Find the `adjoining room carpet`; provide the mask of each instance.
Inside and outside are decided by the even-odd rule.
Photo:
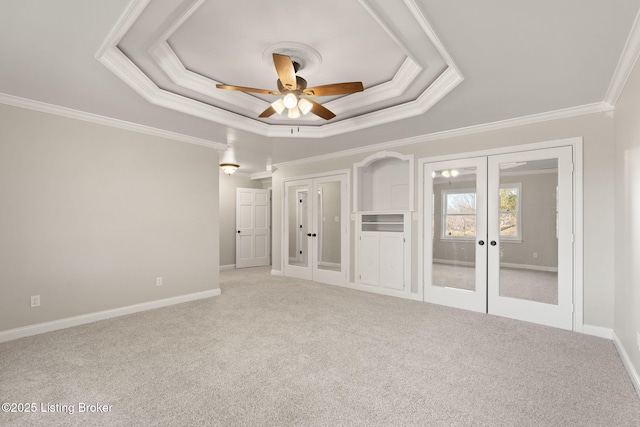
[[[508,319],[271,275],[266,268],[222,271],[221,296],[108,320],[0,344],[0,401],[38,403],[37,413],[0,413],[0,426],[195,426],[199,425],[250,426],[639,426],[640,401],[611,341]],[[107,413],[78,413],[79,403],[112,405]],[[73,405],[75,413],[42,413],[39,405]]]

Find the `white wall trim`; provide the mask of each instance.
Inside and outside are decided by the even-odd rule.
[[[228,265],[223,265],[219,267],[220,272],[221,271],[232,270],[236,269],[236,265],[234,264],[230,264]]]
[[[588,325],[583,325],[581,333],[588,335],[597,337],[612,340],[614,336],[614,333],[612,329],[598,326]]]
[[[639,397],[640,397],[640,376],[636,370],[631,360],[622,343],[619,339],[614,331],[612,331],[613,341],[626,369]]]
[[[277,270],[273,269],[271,271],[271,275],[279,276],[283,276],[283,272],[281,270]]]
[[[223,152],[227,147],[226,143],[222,143],[203,139],[134,123],[95,114],[72,109],[42,102],[18,97],[6,94],[0,94],[0,103],[20,108],[23,108],[46,113],[112,127],[141,133],[145,134],[212,148]]]
[[[98,321],[149,310],[211,297],[218,296],[221,294],[220,288],[206,291],[158,300],[102,311],[51,321],[8,330],[0,331],[0,343],[20,338],[77,326]]]
[[[416,144],[424,143],[437,140],[464,136],[484,132],[501,130],[519,126],[534,124],[584,115],[609,112],[613,110],[612,106],[603,102],[537,114],[478,125],[421,135],[403,139],[389,141],[311,157],[273,164],[277,168],[289,167],[367,153],[386,150]]]
[[[377,294],[382,295],[396,297],[416,301],[422,301],[422,300],[419,294],[389,289],[381,288],[377,286],[361,284],[350,282],[342,284],[328,284],[333,286],[337,286],[354,290]]]
[[[619,60],[605,97],[604,102],[614,106],[617,102],[640,54],[640,11],[636,17]]]

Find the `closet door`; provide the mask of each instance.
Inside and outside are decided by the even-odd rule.
[[[312,180],[299,180],[285,183],[285,231],[284,236],[285,246],[285,275],[310,280],[312,276],[311,264],[313,247],[312,242],[312,207],[313,199],[310,195],[312,188]]]
[[[424,164],[424,297],[425,301],[486,313],[486,271],[487,242],[486,196],[487,162],[485,157]]]
[[[572,300],[573,278],[573,168],[571,147],[556,148],[493,156],[488,158],[489,175],[488,200],[488,312],[494,314],[571,330],[573,325],[573,305]]]
[[[298,180],[285,182],[285,199],[284,214],[285,223],[283,240],[284,256],[284,274],[288,276],[334,284],[345,284],[347,279],[349,250],[348,245],[349,228],[346,173],[310,179]]]

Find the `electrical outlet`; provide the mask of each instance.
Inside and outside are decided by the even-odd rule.
[[[538,258],[538,254],[537,252],[533,252],[533,257],[534,259]]]
[[[35,296],[31,296],[30,299],[31,308],[39,307],[40,305],[40,295],[33,295]]]
[[[157,277],[156,280],[156,286],[162,286],[163,284],[163,278],[161,277]]]

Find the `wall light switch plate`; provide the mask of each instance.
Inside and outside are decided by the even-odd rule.
[[[156,280],[156,286],[162,286],[163,284],[163,278],[161,277],[157,277]]]

